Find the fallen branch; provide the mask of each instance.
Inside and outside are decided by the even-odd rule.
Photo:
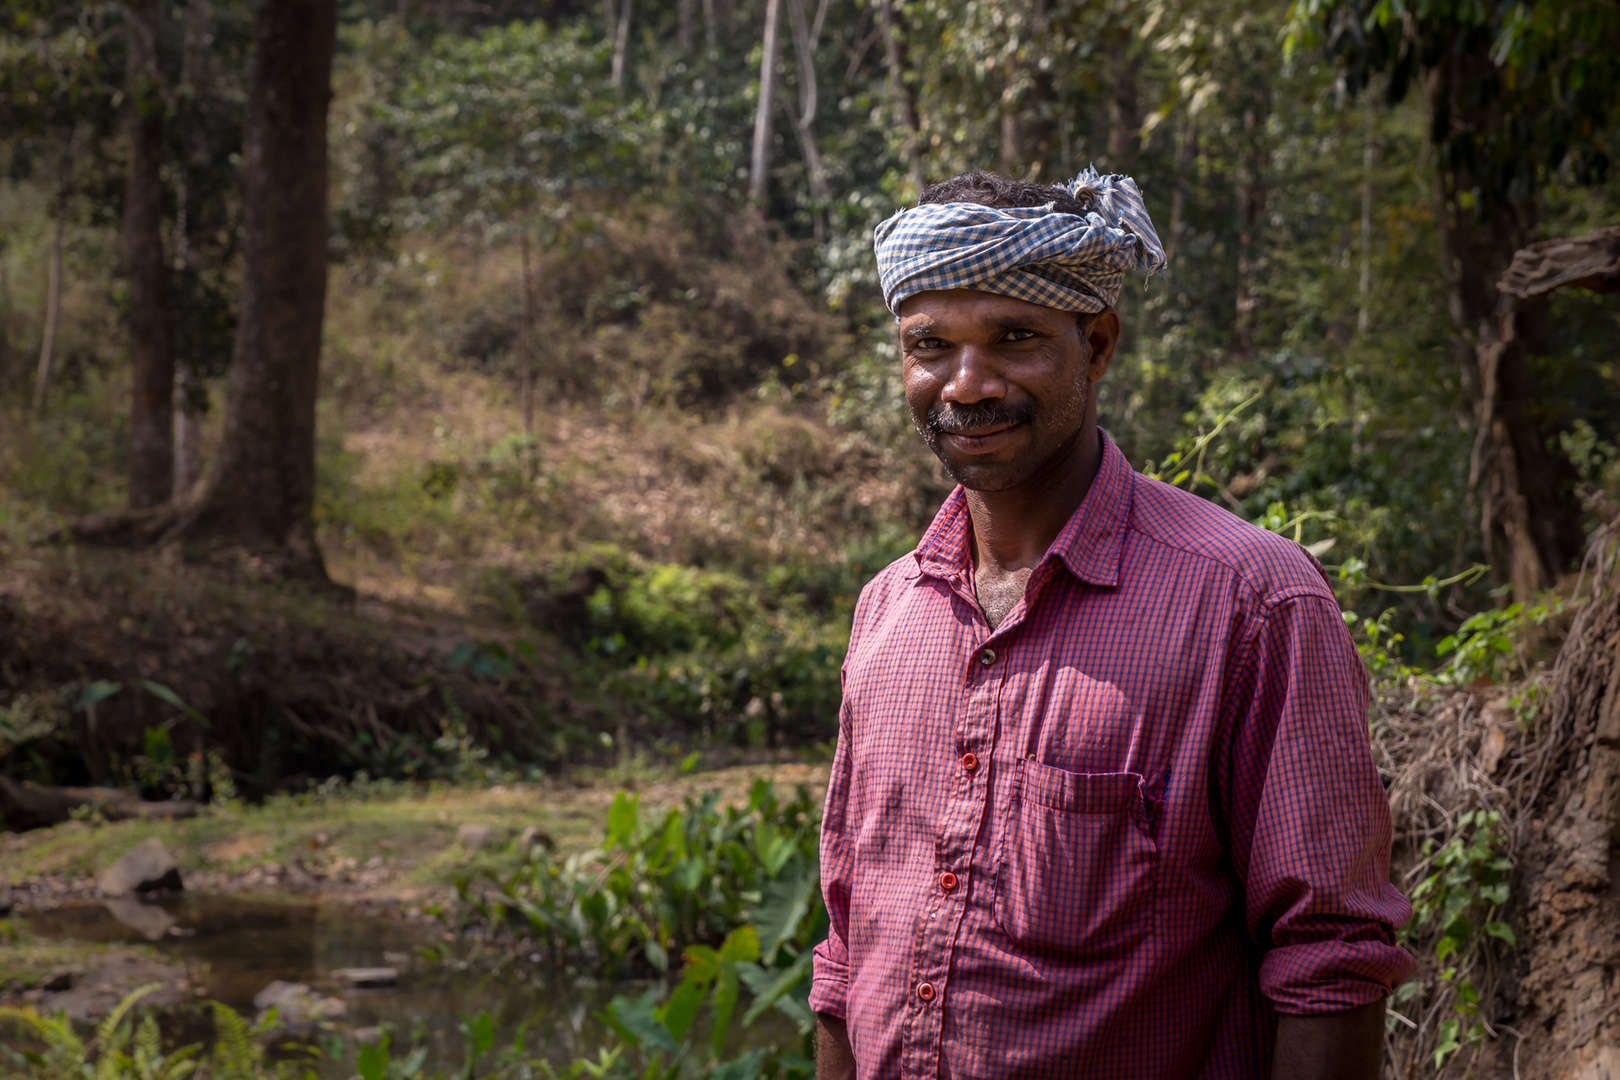
[[[197,803],[189,801],[148,802],[127,791],[102,787],[79,788],[42,786],[26,781],[15,781],[0,775],[0,819],[8,829],[19,830],[50,826],[70,820],[76,811],[86,808],[110,820],[178,818],[194,817],[198,811]]]

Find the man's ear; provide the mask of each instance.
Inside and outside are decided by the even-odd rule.
[[[1089,350],[1087,378],[1092,382],[1100,380],[1108,371],[1121,334],[1121,324],[1116,310],[1108,307],[1093,317],[1084,331]]]

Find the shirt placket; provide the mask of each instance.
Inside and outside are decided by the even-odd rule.
[[[992,811],[991,763],[997,736],[997,709],[1005,683],[1011,637],[1024,619],[1011,616],[992,632],[978,607],[970,579],[952,583],[958,596],[967,601],[974,611],[970,644],[962,660],[963,684],[956,724],[953,762],[948,763],[948,795],[937,832],[934,869],[926,885],[926,900],[920,904],[909,992],[910,1020],[903,1059],[905,1075],[932,1079],[941,1075],[942,1036],[948,977],[955,946],[978,870],[988,874],[988,867],[975,867],[971,860],[987,813]]]

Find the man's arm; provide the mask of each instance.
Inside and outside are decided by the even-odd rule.
[[[1274,1080],[1377,1080],[1383,1062],[1385,1001],[1379,1001],[1346,1011],[1304,1016],[1283,1014],[1279,1016],[1271,1075]],[[854,1074],[827,1074],[818,1069],[818,1080],[831,1075],[841,1077]],[[825,1045],[824,1033],[818,1039],[818,1044]]]
[[[816,1066],[816,1080],[853,1080],[856,1075],[855,1063],[844,1020],[829,1014],[817,1013]]]

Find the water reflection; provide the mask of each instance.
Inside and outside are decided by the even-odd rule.
[[[561,1064],[583,1054],[594,1055],[606,1032],[595,1016],[615,993],[638,994],[644,986],[569,977],[542,964],[521,972],[506,970],[497,976],[475,970],[455,971],[419,958],[417,946],[443,943],[437,924],[390,919],[339,905],[268,902],[237,897],[189,895],[155,902],[128,900],[65,907],[28,916],[29,927],[35,935],[105,943],[153,942],[167,956],[204,968],[203,993],[252,1016],[253,998],[275,980],[307,984],[318,993],[342,1000],[348,1007],[343,1023],[352,1033],[387,1022],[395,1027],[394,1046],[409,1048],[415,1035],[428,1047],[431,1066],[447,1068],[461,1063],[463,1045],[457,1026],[463,1014],[488,1008],[497,1023],[498,1045],[507,1045],[521,1026],[528,1049]],[[399,969],[399,984],[389,988],[357,989],[330,974],[338,969],[386,966]],[[352,1070],[331,1062],[330,1076],[348,1076]]]

